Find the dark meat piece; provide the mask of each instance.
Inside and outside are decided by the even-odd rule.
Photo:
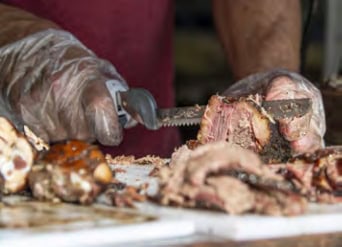
[[[189,207],[203,207],[223,210],[232,214],[239,214],[247,212],[253,212],[265,214],[275,214],[292,215],[302,213],[306,207],[306,201],[297,194],[295,188],[292,183],[287,181],[280,175],[275,174],[268,166],[263,166],[258,156],[250,150],[244,149],[234,144],[230,144],[224,141],[207,143],[191,150],[186,146],[179,148],[172,156],[170,167],[166,167],[161,169],[159,174],[161,183],[160,188],[159,201],[165,205],[175,205]],[[276,208],[273,212],[270,208]]]
[[[26,187],[27,177],[30,170],[32,166],[35,155],[34,151],[30,144],[24,136],[17,131],[14,127],[6,118],[0,117],[0,194],[16,193],[21,191]]]
[[[290,143],[282,137],[279,131],[278,124],[275,120],[273,120],[261,106],[262,99],[259,95],[244,97],[237,99],[215,95],[210,98],[201,123],[197,138],[200,144],[223,140],[232,143],[236,144],[244,148],[252,150],[261,155],[263,161],[267,163],[283,162],[288,160],[291,156],[291,152]]]
[[[29,175],[29,185],[35,198],[49,200],[60,200],[68,202],[79,202],[84,204],[93,202],[95,198],[102,190],[104,185],[109,184],[112,179],[112,172],[107,164],[103,155],[97,146],[91,145],[87,143],[79,141],[70,141],[66,143],[60,143],[52,146],[48,152],[42,154],[38,162],[33,167]]]

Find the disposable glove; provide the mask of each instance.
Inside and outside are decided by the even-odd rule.
[[[100,59],[72,35],[68,32],[51,29],[46,30],[29,36],[23,39],[0,48],[0,114],[11,120],[19,130],[23,130],[24,125],[28,126],[33,132],[47,142],[54,142],[67,139],[76,139],[92,141],[96,139],[101,143],[107,145],[118,145],[122,140],[122,128],[118,121],[118,117],[111,97],[106,87],[106,82],[113,79],[121,88],[128,88],[127,84],[112,65],[107,61]]]

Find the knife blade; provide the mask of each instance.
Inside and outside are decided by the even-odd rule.
[[[200,106],[196,105],[191,107],[180,107],[165,109],[157,109],[157,113],[159,125],[164,127],[171,126],[184,126],[196,124],[199,124],[205,111],[206,107],[205,105]],[[269,116],[276,120],[295,117],[300,117],[306,114],[311,108],[311,99],[307,98],[301,99],[293,99],[283,100],[263,101],[262,106]]]

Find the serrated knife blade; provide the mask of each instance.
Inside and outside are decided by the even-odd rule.
[[[179,126],[187,126],[192,125],[199,124],[205,111],[206,107],[205,105],[196,105],[194,106],[180,107],[164,109],[157,109],[158,124],[160,127]],[[275,100],[273,101],[263,101],[262,106],[269,116],[276,120],[295,117],[300,117],[304,115],[310,111],[312,103],[310,98],[305,98],[303,99]]]
[[[164,127],[173,126],[183,126],[199,124],[204,113],[206,106],[202,106],[196,105],[196,106],[168,108],[169,109],[157,109],[157,114],[159,125]]]

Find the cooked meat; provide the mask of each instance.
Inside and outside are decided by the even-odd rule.
[[[238,214],[249,211],[253,209],[255,199],[254,194],[250,189],[248,185],[235,178],[227,176],[215,176],[209,177],[206,181],[207,185],[202,186],[208,188],[207,191],[203,188],[201,188],[195,198],[195,200],[204,203],[208,203],[207,207],[213,206],[226,211],[232,214]]]
[[[33,194],[37,199],[54,200],[60,200],[68,202],[79,202],[84,204],[91,203],[102,190],[105,185],[110,183],[112,179],[112,172],[107,164],[103,155],[97,147],[81,141],[68,141],[70,142],[56,144],[51,146],[50,150],[42,154],[38,161],[33,167],[29,175],[29,184]]]
[[[142,202],[146,200],[146,195],[140,192],[144,189],[144,185],[140,187],[135,187],[127,185],[123,183],[117,182],[116,182],[107,186],[107,187],[101,195],[97,198],[97,202],[112,206],[121,207],[129,207],[133,208],[135,207],[134,202]]]
[[[261,106],[262,101],[261,96],[257,95],[236,99],[215,95],[210,98],[201,123],[197,138],[200,144],[223,140],[253,151],[260,154],[264,162],[271,163],[287,161],[291,155],[290,143],[282,137],[279,131],[278,124],[275,120],[273,120]]]
[[[0,116],[0,194],[3,193],[5,194],[18,192],[25,188],[28,174],[32,166],[35,154],[33,149],[30,144],[22,134],[20,134],[8,120]]]
[[[109,154],[108,153],[105,157],[107,161],[107,163],[112,165],[116,164],[123,165],[137,164],[142,165],[149,164],[157,166],[161,166],[166,164],[167,163],[166,159],[164,159],[158,156],[150,155],[145,156],[140,158],[135,158],[135,156],[131,155],[126,156],[124,155],[117,156],[113,157]]]
[[[288,216],[301,214],[305,212],[307,207],[307,203],[305,198],[297,194],[293,193],[287,193],[282,191],[270,189],[268,190],[253,190],[255,197],[255,202],[253,212],[255,212],[270,215],[288,215]]]
[[[302,213],[306,206],[305,199],[299,199],[301,196],[296,194],[296,188],[282,176],[274,173],[268,166],[263,166],[257,154],[249,150],[244,149],[237,145],[228,143],[223,141],[204,144],[192,150],[185,146],[177,150],[172,156],[170,167],[166,167],[160,170],[159,176],[160,180],[160,188],[159,201],[165,205],[175,205],[189,207],[202,207],[220,209],[232,214],[238,214],[246,212],[253,212],[271,214],[279,214],[290,215]],[[277,209],[272,212],[269,207]]]
[[[327,202],[331,202],[340,201],[342,198],[342,147],[336,146],[318,150],[316,152],[309,154],[304,154],[295,158],[284,165],[271,165],[275,172],[283,174],[287,179],[292,181],[301,191],[304,194],[312,201]]]

